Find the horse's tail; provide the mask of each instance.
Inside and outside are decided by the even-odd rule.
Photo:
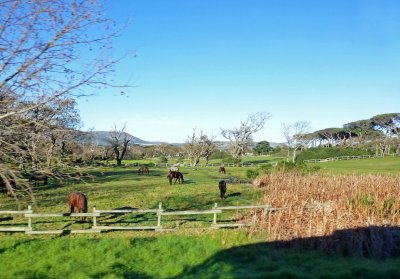
[[[83,212],[86,213],[88,212],[87,198],[86,197],[83,193],[82,195],[83,197]]]

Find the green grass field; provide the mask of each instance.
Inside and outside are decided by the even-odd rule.
[[[383,260],[342,257],[311,251],[277,248],[266,240],[268,236],[261,231],[254,232],[243,229],[233,229],[215,230],[209,228],[212,216],[197,216],[177,221],[172,218],[166,225],[174,230],[164,232],[142,231],[107,232],[93,235],[31,236],[20,233],[0,233],[0,278],[400,278],[400,258],[393,258]],[[84,182],[62,183],[54,180],[50,180],[50,185],[37,187],[37,201],[34,207],[35,212],[67,212],[67,194],[73,191],[81,191],[87,194],[89,202],[89,211],[94,204],[99,209],[110,209],[126,207],[149,208],[156,208],[160,201],[167,210],[195,210],[210,209],[216,201],[220,205],[239,205],[260,204],[265,190],[254,188],[247,183],[237,184],[228,184],[228,198],[222,202],[219,198],[218,180],[222,178],[239,178],[246,181],[246,168],[228,168],[225,175],[219,174],[216,167],[182,168],[185,180],[185,185],[169,185],[166,176],[167,168],[152,168],[150,176],[138,176],[134,167],[88,169],[94,179],[87,178]],[[325,163],[318,164],[322,172],[331,173],[377,173],[400,174],[400,158],[385,158]],[[33,225],[35,229],[89,228],[89,224],[83,224],[72,218],[66,217],[50,222],[46,219],[36,219]],[[99,222],[136,223],[155,223],[155,217],[147,215],[128,215],[122,216],[101,217]],[[17,208],[13,201],[3,196],[0,199],[0,210]],[[0,225],[11,223],[21,223],[22,219],[3,220]],[[237,213],[221,216],[228,221],[237,218]],[[29,203],[25,201],[21,204],[25,208]]]
[[[400,278],[399,259],[392,259],[381,261],[359,258],[346,258],[333,256],[312,252],[273,248],[267,243],[256,242],[254,238],[240,231],[217,231],[219,232],[199,233],[189,236],[172,234],[164,235],[128,236],[115,238],[105,237],[68,237],[17,239],[7,239],[0,242],[0,253],[1,263],[0,270],[2,278],[140,278],[372,278]]]
[[[308,165],[315,165],[320,167],[323,172],[335,174],[367,174],[371,173],[378,174],[400,174],[400,157],[387,157],[385,158],[363,159],[358,160],[336,161],[320,163],[311,163]]]

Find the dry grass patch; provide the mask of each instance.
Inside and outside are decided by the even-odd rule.
[[[302,245],[316,245],[315,241],[326,247],[335,250],[332,243],[341,241],[346,238],[345,250],[353,250],[356,255],[372,254],[377,251],[366,251],[379,242],[383,244],[375,249],[395,245],[399,248],[400,236],[400,177],[377,175],[324,176],[316,174],[308,175],[302,175],[283,173],[274,173],[258,178],[257,184],[264,185],[266,190],[263,200],[264,204],[269,204],[282,209],[266,216],[262,214],[258,214],[258,220],[262,225],[262,229],[267,230],[271,241],[297,242],[293,240],[309,238],[311,241],[303,241]],[[333,242],[328,244],[323,242]]]

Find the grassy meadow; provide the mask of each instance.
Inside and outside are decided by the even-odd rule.
[[[384,158],[363,159],[357,160],[335,161],[320,163],[310,163],[310,165],[316,165],[321,167],[322,171],[326,173],[339,174],[368,174],[372,173],[377,174],[400,174],[400,161],[399,157],[386,157]]]
[[[270,203],[274,206],[287,208],[272,214],[269,218],[260,212],[240,211],[219,216],[219,221],[233,222],[238,219],[259,220],[258,225],[244,229],[209,229],[213,217],[198,215],[182,218],[170,217],[165,224],[170,230],[160,232],[148,231],[115,231],[86,235],[49,235],[31,236],[20,233],[0,233],[0,278],[400,278],[400,259],[395,253],[381,257],[338,254],[331,250],[298,245],[301,239],[316,237],[311,243],[324,243],[336,229],[344,229],[354,212],[359,218],[356,224],[382,226],[387,223],[373,222],[377,216],[375,212],[381,208],[382,217],[388,219],[392,216],[398,216],[389,222],[391,226],[398,225],[399,191],[400,157],[324,163],[317,164],[321,167],[320,173],[305,177],[276,175],[270,185],[264,188],[257,188],[247,182],[246,172],[249,167],[229,167],[226,174],[218,174],[218,167],[181,168],[185,181],[184,185],[168,185],[167,168],[150,168],[150,176],[138,176],[136,167],[87,168],[83,170],[91,175],[80,181],[61,182],[51,179],[49,186],[37,185],[37,201],[33,206],[34,212],[68,212],[67,197],[69,192],[80,191],[88,195],[89,213],[95,204],[97,209],[140,208],[144,209],[157,208],[160,201],[166,210],[199,210],[210,209],[216,202],[220,205],[245,205]],[[334,209],[326,216],[324,206],[322,211],[311,211],[297,218],[297,206],[307,200],[310,205],[317,205],[315,201],[324,203],[328,200],[343,200],[342,196],[333,194],[347,182],[360,190],[354,192],[359,199],[350,202],[342,201],[344,211]],[[347,174],[363,175],[369,173],[379,174],[391,190],[378,196],[375,192],[384,191],[386,186],[361,188],[356,185],[357,178],[344,179],[335,184],[325,177]],[[156,216],[149,214],[126,214],[99,218],[100,224],[115,223],[119,225],[155,224]],[[49,222],[48,218],[34,220],[33,229],[70,229],[89,228],[90,224],[78,222],[75,218],[65,217]],[[220,178],[243,183],[228,183],[227,198],[221,202],[217,185]],[[3,196],[0,199],[0,210],[17,208],[12,200]],[[2,218],[0,224],[22,224],[26,219],[15,219]],[[261,157],[245,159],[256,163],[272,159]],[[339,192],[351,199],[351,188]],[[370,224],[363,223],[367,214],[373,216]],[[367,184],[373,186],[379,177],[373,176]],[[393,203],[389,210],[384,211],[387,199]],[[330,231],[324,232],[321,228],[328,224]],[[26,208],[29,202],[21,201],[22,208]],[[390,242],[399,246],[397,237]],[[298,225],[283,221],[286,217]],[[321,187],[328,184],[333,188]]]

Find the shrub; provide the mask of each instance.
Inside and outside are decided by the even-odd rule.
[[[279,161],[277,165],[276,169],[281,172],[290,172],[302,174],[310,173],[318,171],[321,168],[318,166],[307,166],[304,162],[300,161],[296,161],[294,164],[292,161],[286,162],[288,161]]]
[[[160,156],[158,159],[158,163],[168,163],[168,158],[164,156]]]
[[[222,163],[235,163],[235,164],[240,162],[242,160],[238,159],[240,160],[235,160],[232,155],[228,154],[222,159]]]
[[[225,159],[223,158],[228,157],[231,155],[225,151],[218,151],[214,153],[210,156],[210,160],[217,159]]]
[[[271,171],[273,167],[273,165],[271,164],[266,164],[264,165],[260,165],[259,168],[259,172],[266,174],[271,172]]]
[[[259,171],[257,170],[252,169],[248,169],[246,172],[247,179],[248,178],[252,180],[256,178],[258,175],[259,177]]]

